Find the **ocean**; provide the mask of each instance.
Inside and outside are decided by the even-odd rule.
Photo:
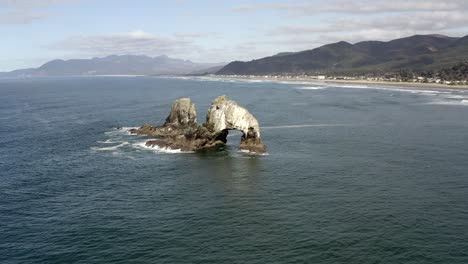
[[[311,83],[275,82],[209,78],[83,77],[0,80],[0,263],[334,263],[468,263],[468,91],[461,90]],[[216,151],[193,153],[145,148],[145,137],[130,135],[128,129],[145,123],[163,124],[174,99],[189,96],[196,105],[199,124],[203,123],[210,102],[220,95],[226,95],[251,111],[260,123],[262,138],[268,149],[268,155],[254,155],[238,151],[240,132],[231,131],[227,146]]]

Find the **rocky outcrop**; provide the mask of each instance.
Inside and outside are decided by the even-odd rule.
[[[174,101],[169,114],[162,126],[153,126],[149,124],[145,124],[141,127],[137,129],[130,130],[130,133],[150,136],[153,137],[169,137],[174,136],[181,135],[185,134],[187,130],[196,129],[197,125],[197,115],[195,107],[190,98],[181,98]]]
[[[180,149],[183,151],[194,151],[215,148],[224,145],[227,141],[227,136],[230,130],[240,130],[243,134],[241,140],[240,149],[252,152],[261,153],[267,152],[265,146],[261,141],[259,124],[255,117],[247,110],[225,96],[220,96],[213,101],[208,111],[206,118],[206,122],[201,126],[197,126],[195,107],[189,98],[184,98],[176,100],[173,104],[171,111],[164,124],[159,127],[146,124],[140,128],[129,131],[132,133],[158,138],[158,139],[147,141],[146,146],[157,146],[165,148]]]
[[[171,111],[165,122],[163,126],[165,127],[169,126],[178,128],[195,127],[197,126],[197,115],[195,107],[190,98],[182,98],[174,101],[172,106]]]
[[[238,130],[243,133],[240,148],[244,150],[261,153],[265,152],[265,147],[260,138],[260,130],[258,121],[251,113],[244,108],[240,106],[234,101],[229,99],[225,96],[218,96],[212,103],[208,111],[205,126],[221,140],[225,142],[226,141],[227,131],[232,130]]]

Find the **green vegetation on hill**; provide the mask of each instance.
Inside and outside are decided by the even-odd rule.
[[[456,62],[468,60],[468,36],[457,38],[438,35],[417,35],[385,42],[377,41],[368,41],[351,44],[343,41],[322,46],[318,48],[294,53],[283,53],[273,56],[247,62],[236,61],[227,65],[216,73],[226,75],[252,75],[297,73],[314,74],[336,74],[351,75],[371,73],[378,74],[384,74],[390,72],[397,72],[401,70],[418,71],[427,71],[450,67]]]
[[[442,82],[447,81],[451,82],[456,81],[468,81],[468,61],[464,61],[466,62],[461,62],[454,65],[450,67],[444,68],[437,70],[430,70],[418,72],[414,72],[406,70],[401,70],[396,77],[404,81],[416,78],[424,78],[424,80],[428,80],[432,79],[435,80],[439,80]]]

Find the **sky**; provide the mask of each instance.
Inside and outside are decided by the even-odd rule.
[[[449,1],[433,0],[335,0],[323,1],[315,0],[301,1],[274,0],[270,1],[214,0],[63,0],[0,0],[0,71],[8,71],[21,68],[38,67],[49,60],[58,59],[87,58],[130,54],[154,56],[165,55],[176,58],[188,59],[197,62],[228,62],[236,60],[250,60],[272,55],[281,52],[307,50],[326,44],[343,40],[352,43],[368,40],[387,40],[419,34],[441,34],[459,37],[468,35],[468,0],[453,0]]]

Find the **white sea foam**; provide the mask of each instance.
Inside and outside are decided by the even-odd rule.
[[[344,85],[338,84],[332,83],[334,84],[330,84],[327,86],[338,88],[360,89],[381,90],[390,91],[403,92],[415,94],[430,95],[448,94],[452,94],[452,91],[428,90],[426,89],[413,89],[402,87],[397,87],[399,86],[394,87],[384,86],[383,87],[371,85],[370,86],[366,85]]]
[[[141,141],[143,142],[138,142],[131,145],[137,148],[142,149],[152,150],[156,152],[168,153],[170,154],[189,153],[194,153],[191,151],[183,151],[180,149],[163,148],[156,145],[152,146],[148,146],[146,145],[146,141]]]
[[[304,87],[299,87],[296,89],[303,90],[321,90],[327,88],[323,86],[302,86]]]
[[[251,83],[261,83],[266,82],[264,80],[252,79],[247,79],[244,81]]]
[[[135,135],[131,133],[130,134],[130,130],[134,129],[138,129],[140,127],[121,127],[120,130],[125,132],[126,133],[130,135]]]
[[[271,82],[279,83],[283,84],[294,85],[310,85],[317,84],[313,82],[309,82],[293,81],[282,81],[268,80]]]
[[[121,127],[119,128],[114,128],[110,131],[104,132],[104,134],[112,136],[113,135],[125,134],[126,135],[134,135],[130,133],[131,128],[132,129],[136,129],[140,127]]]
[[[140,127],[122,127],[118,129],[126,131],[128,131],[132,129],[136,129]]]
[[[129,142],[124,142],[120,144],[115,146],[109,147],[101,147],[103,148],[98,147],[94,147],[90,148],[93,150],[100,151],[112,151],[116,150],[121,147],[125,146],[129,144]]]
[[[250,155],[261,156],[268,156],[271,154],[267,153],[260,153],[249,151],[250,150],[245,150],[241,149],[240,151],[239,149],[239,152]]]
[[[468,96],[458,95],[448,95],[450,96],[445,96],[445,98],[450,99],[464,99],[464,100],[468,99]]]
[[[446,105],[463,106],[468,106],[468,100],[464,100],[458,101],[453,100],[449,101],[434,101],[427,104],[440,105]]]
[[[109,139],[108,140],[102,141],[97,141],[97,143],[104,144],[112,144],[121,143],[118,141],[113,141]]]
[[[333,86],[341,88],[345,88],[358,89],[367,89],[372,88],[366,85],[330,85]]]
[[[263,129],[276,129],[291,128],[295,128],[314,127],[325,127],[344,126],[349,126],[352,124],[305,124],[301,125],[293,125],[275,126],[265,126],[260,128]]]

